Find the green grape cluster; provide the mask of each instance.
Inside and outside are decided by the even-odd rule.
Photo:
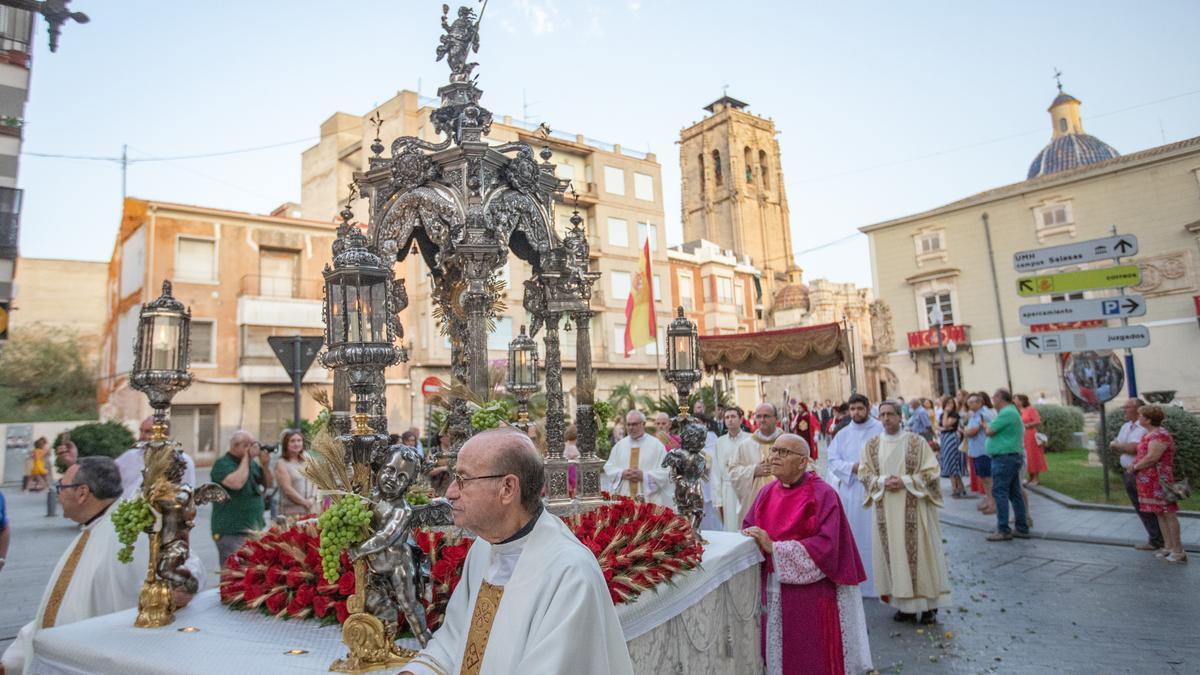
[[[139,498],[120,502],[111,517],[115,525],[119,542],[124,545],[118,552],[118,560],[125,564],[132,561],[134,544],[141,533],[145,531],[154,522],[154,517],[149,505],[144,498]]]
[[[347,495],[333,502],[327,510],[319,516],[318,521],[320,532],[319,550],[325,579],[331,583],[336,583],[340,576],[340,556],[343,551],[365,539],[371,520],[371,512],[359,497]]]
[[[491,401],[472,413],[471,420],[472,429],[476,432],[489,429],[497,428],[501,422],[507,422],[510,418],[510,412],[508,406],[502,401]]]

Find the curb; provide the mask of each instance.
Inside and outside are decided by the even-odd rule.
[[[1030,533],[1032,539],[1113,546],[1124,548],[1131,548],[1141,542],[1126,539],[1106,537],[1089,537],[1059,532],[1044,532],[1035,530]],[[983,533],[989,533],[993,531],[993,527],[980,525],[942,512],[939,519],[942,524]],[[1190,543],[1185,542],[1183,546],[1185,551],[1192,553],[1200,553],[1200,542]],[[1129,512],[1132,516],[1132,508]]]
[[[1082,502],[1071,497],[1041,485],[1024,485],[1025,489],[1057,503],[1065,507],[1073,509],[1102,511],[1132,515],[1137,514],[1131,506],[1123,506]],[[1176,513],[1181,518],[1200,518],[1200,511],[1181,510]]]

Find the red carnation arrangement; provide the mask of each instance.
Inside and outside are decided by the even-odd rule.
[[[319,547],[319,531],[315,518],[308,518],[285,529],[274,528],[247,542],[229,559],[221,573],[220,590],[221,602],[235,609],[254,609],[284,619],[315,619],[327,623],[343,623],[347,617],[346,599],[353,594],[355,583],[353,568],[344,552],[341,558],[341,576],[336,584],[327,582],[323,576]],[[704,548],[691,531],[689,522],[665,507],[635,501],[625,496],[585,514],[570,516],[563,520],[579,539],[596,556],[614,604],[631,602],[644,592],[682,572],[698,567]],[[450,595],[461,578],[466,557],[473,540],[467,537],[456,538],[440,531],[416,530],[413,537],[429,559],[430,578],[423,601],[428,625],[432,631],[441,625]]]

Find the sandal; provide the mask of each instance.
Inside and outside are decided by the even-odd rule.
[[[1170,550],[1164,548],[1160,549],[1154,553],[1154,557],[1159,558],[1166,558],[1172,554]]]
[[[1174,564],[1186,564],[1188,561],[1188,557],[1186,553],[1180,556],[1176,556],[1173,552],[1172,554],[1166,557],[1165,560],[1166,562]]]

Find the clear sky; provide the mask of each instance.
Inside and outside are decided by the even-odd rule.
[[[1200,135],[1200,60],[1195,49],[1200,2],[731,2],[668,0],[491,0],[484,15],[478,73],[485,104],[497,115],[527,116],[560,129],[656,153],[662,166],[668,243],[680,242],[678,133],[705,114],[701,108],[727,91],[778,124],[795,251],[807,277],[870,284],[869,249],[856,227],[919,211],[1025,177],[1030,160],[1051,137],[1047,107],[1055,94],[1053,70],[1062,69],[1064,89],[1081,100],[1085,130],[1125,153]],[[321,122],[336,111],[362,113],[405,88],[432,96],[449,71],[434,60],[442,3],[434,0],[199,2],[73,0],[72,9],[89,13],[91,24],[65,26],[58,54],[47,51],[44,23],[38,25],[24,151],[113,158],[128,143],[130,159],[201,154],[288,143],[271,149],[199,159],[132,163],[127,173],[130,196],[263,213],[300,195],[300,152],[314,142]],[[20,248],[24,256],[108,260],[120,216],[121,174],[116,162],[26,156],[21,159],[20,186],[26,189]]]

